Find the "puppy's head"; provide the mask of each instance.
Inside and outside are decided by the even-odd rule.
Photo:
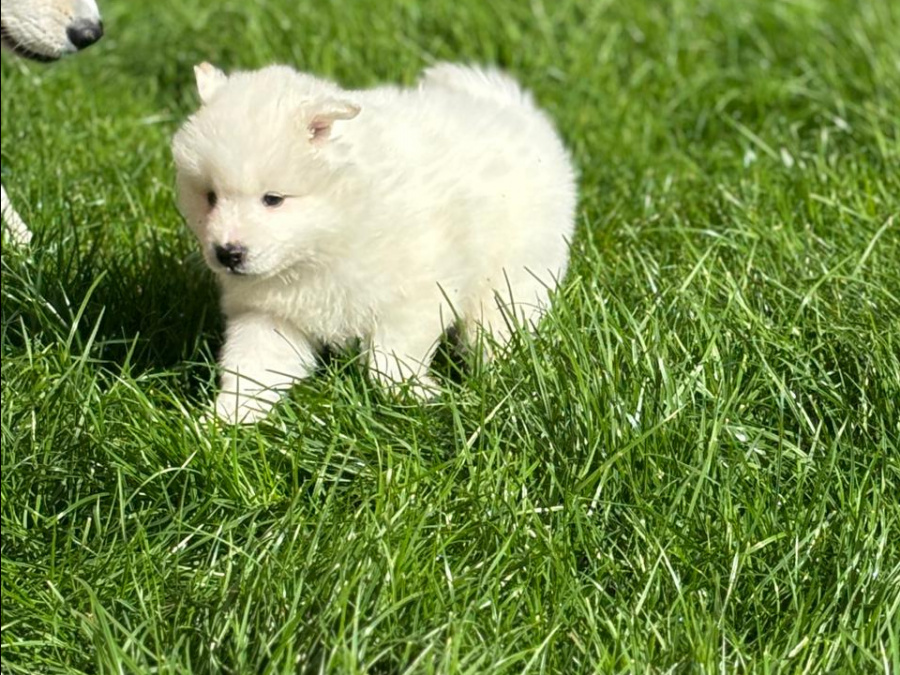
[[[3,47],[23,57],[42,62],[53,61],[67,54],[76,52],[93,44],[103,35],[103,27],[95,0],[4,0],[0,6],[0,39]]]
[[[278,66],[228,76],[206,63],[194,69],[202,106],[175,135],[173,145],[180,210],[199,241],[209,266],[218,274],[261,278],[270,277],[302,265],[315,265],[328,255],[328,243],[340,227],[334,197],[341,189],[342,177],[349,168],[338,127],[356,117],[360,109],[346,93],[330,83]]]

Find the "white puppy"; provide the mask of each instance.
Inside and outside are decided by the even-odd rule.
[[[99,40],[104,32],[95,0],[3,0],[0,4],[0,42],[3,48],[27,59],[43,62],[55,61],[65,55],[84,49]],[[17,213],[11,207],[4,187],[2,191],[2,204],[0,212],[8,227],[11,240],[17,243],[27,243],[31,238],[31,233]]]
[[[384,88],[347,92],[334,84],[281,66],[227,75],[205,63],[195,69],[202,106],[177,133],[173,143],[180,209],[199,241],[208,264],[218,274],[227,326],[221,363],[224,373],[215,411],[223,420],[249,422],[263,416],[291,383],[312,373],[318,347],[362,339],[374,377],[391,386],[415,377],[414,389],[423,392],[432,388],[426,372],[434,348],[446,328],[458,321],[469,339],[484,327],[500,345],[509,339],[509,320],[533,323],[546,310],[549,292],[566,271],[576,200],[575,177],[570,157],[548,118],[513,80],[500,72],[445,64],[427,70],[416,89]]]

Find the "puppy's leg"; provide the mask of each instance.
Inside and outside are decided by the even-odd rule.
[[[315,370],[315,350],[309,339],[302,333],[291,326],[266,315],[257,313],[247,313],[230,318],[227,323],[225,344],[220,360],[222,371],[221,390],[216,399],[215,410],[219,418],[230,423],[252,423],[264,417],[278,400],[283,391],[290,388],[295,381],[309,376]]]
[[[409,384],[409,391],[419,398],[427,398],[435,394],[438,389],[437,384],[427,374],[428,367],[442,332],[442,328],[422,319],[422,314],[408,316],[406,321],[396,319],[381,323],[375,333],[369,352],[369,370],[373,378],[391,391],[398,391],[404,382]]]
[[[485,362],[491,361],[495,353],[495,348],[503,349],[510,340],[512,333],[512,322],[516,320],[510,312],[514,311],[509,306],[504,304],[494,297],[489,297],[476,304],[465,313],[462,320],[465,349],[478,350],[475,352]]]
[[[464,334],[469,347],[477,347],[484,361],[491,361],[498,350],[502,352],[509,342],[517,328],[534,329],[549,306],[548,284],[524,270],[502,290],[487,290],[480,298],[466,307],[463,314]]]
[[[2,206],[0,206],[0,212],[3,220],[7,225],[9,232],[10,241],[18,245],[27,245],[31,240],[32,234],[20,217],[12,207],[4,187],[0,184],[0,190],[2,190]]]

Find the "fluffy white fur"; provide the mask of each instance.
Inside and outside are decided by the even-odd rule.
[[[459,321],[469,339],[483,326],[501,346],[509,337],[508,319],[533,323],[546,310],[550,292],[566,270],[576,202],[575,178],[571,160],[551,122],[514,80],[501,72],[446,64],[426,70],[417,88],[388,87],[348,92],[330,82],[280,66],[228,75],[204,63],[195,70],[202,106],[177,133],[173,142],[180,208],[220,283],[227,326],[222,356],[222,390],[214,406],[219,417],[232,422],[251,422],[266,413],[284,389],[312,372],[316,350],[324,343],[340,345],[359,338],[367,351],[372,375],[390,387],[414,377],[413,389],[424,394],[433,386],[426,373],[433,349],[446,328]],[[242,246],[240,265],[220,264],[215,247]]]
[[[3,48],[25,58],[45,62],[53,61],[84,48],[96,41],[102,34],[102,25],[98,8],[94,0],[3,0],[0,4],[0,42]],[[28,243],[31,239],[31,232],[10,204],[6,191],[2,187],[2,205],[0,211],[11,241],[20,244]]]

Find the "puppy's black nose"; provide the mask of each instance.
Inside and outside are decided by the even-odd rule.
[[[240,244],[227,243],[223,246],[215,246],[215,252],[216,258],[221,265],[230,270],[234,271],[243,265],[246,255],[246,249]]]
[[[67,29],[67,36],[71,43],[79,50],[85,49],[99,40],[103,35],[103,26],[102,22],[85,19],[79,19],[71,24]]]

